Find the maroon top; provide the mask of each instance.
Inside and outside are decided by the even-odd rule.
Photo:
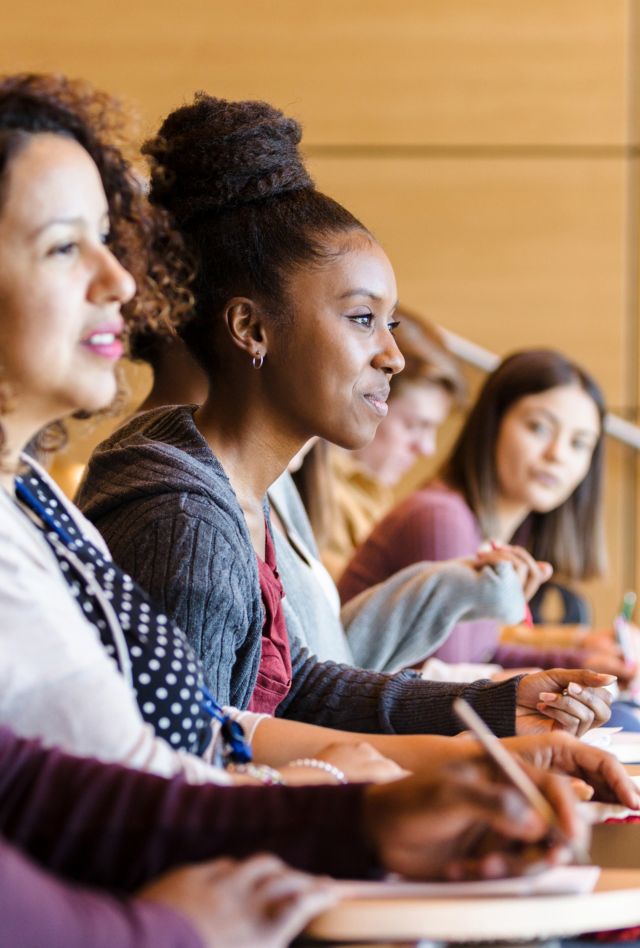
[[[271,850],[296,868],[350,878],[377,874],[378,865],[365,840],[361,823],[363,785],[292,787],[223,787],[215,785],[192,786],[179,776],[170,780],[117,765],[74,757],[18,737],[0,727],[0,944],[5,948],[74,948],[118,946],[124,948],[195,948],[202,943],[182,917],[161,906],[112,899],[109,890],[129,894],[159,874],[178,865],[223,856],[240,858]],[[42,866],[69,881],[106,889],[107,894],[78,890],[42,872]],[[16,851],[14,845],[40,865],[35,866]]]
[[[292,680],[292,670],[289,639],[282,604],[284,592],[277,568],[274,544],[269,527],[265,520],[265,561],[256,555],[260,586],[265,615],[262,630],[260,663],[255,687],[248,706],[249,711],[274,714],[278,706],[290,691]]]
[[[124,767],[70,756],[56,749],[43,749],[38,742],[20,738],[0,727],[0,836],[47,868],[85,885],[115,887],[121,892],[131,892],[164,871],[183,864],[221,856],[240,858],[271,851],[298,869],[349,878],[368,877],[379,867],[365,840],[361,819],[364,785],[287,787],[188,785],[180,775],[170,780]]]
[[[436,481],[410,495],[396,506],[382,519],[355,553],[338,585],[342,603],[347,602],[365,589],[383,581],[405,567],[420,561],[438,561],[474,555],[484,538],[478,520],[460,493]],[[540,666],[545,667],[582,667],[584,660],[582,650],[569,648],[537,649],[519,645],[500,644],[498,622],[484,619],[460,623],[454,626],[448,638],[433,654],[441,660],[449,662],[496,662],[506,667]]]

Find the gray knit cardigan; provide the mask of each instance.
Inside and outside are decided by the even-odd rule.
[[[263,612],[256,560],[244,516],[226,474],[194,423],[195,405],[155,409],[130,421],[99,446],[91,459],[77,501],[86,516],[95,523],[107,541],[115,561],[133,576],[182,628],[202,662],[209,687],[220,703],[246,708],[253,692],[260,661]],[[498,684],[484,681],[464,685],[424,681],[407,670],[392,676],[316,659],[295,637],[291,637],[292,687],[276,714],[299,721],[359,732],[456,734],[461,728],[450,706],[457,695],[465,696],[498,735],[507,736],[514,734],[517,678]]]

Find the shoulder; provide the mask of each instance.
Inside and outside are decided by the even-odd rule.
[[[462,523],[476,525],[477,521],[474,514],[460,493],[456,492],[440,482],[436,482],[411,494],[398,504],[390,516],[395,514],[398,518],[407,519],[418,517],[441,517],[450,520],[458,520]]]

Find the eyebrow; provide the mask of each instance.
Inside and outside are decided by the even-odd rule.
[[[365,296],[377,302],[382,302],[382,297],[368,289],[364,288],[356,288],[354,289],[345,291],[337,298],[343,299],[355,296]],[[399,300],[395,300],[391,310],[395,310],[399,304]]]
[[[83,226],[88,222],[81,216],[76,216],[72,217],[58,217],[50,219],[33,231],[32,237],[35,238],[52,226],[58,225],[77,226]],[[100,223],[109,222],[109,211],[108,208],[100,218]]]
[[[47,229],[52,226],[61,224],[68,225],[81,225],[84,220],[80,217],[61,217],[57,218],[52,218],[34,230],[33,234],[34,238]]]
[[[340,299],[358,295],[365,296],[377,301],[381,301],[382,298],[380,296],[365,288],[354,288],[346,291],[339,296]]]

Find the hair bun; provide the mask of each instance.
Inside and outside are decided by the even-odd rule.
[[[200,212],[234,207],[293,191],[315,187],[298,151],[302,133],[299,123],[265,102],[257,101],[230,102],[201,92],[196,94],[193,104],[177,109],[166,118],[156,138],[144,143],[143,152],[152,158],[152,198],[170,210],[181,224]]]

